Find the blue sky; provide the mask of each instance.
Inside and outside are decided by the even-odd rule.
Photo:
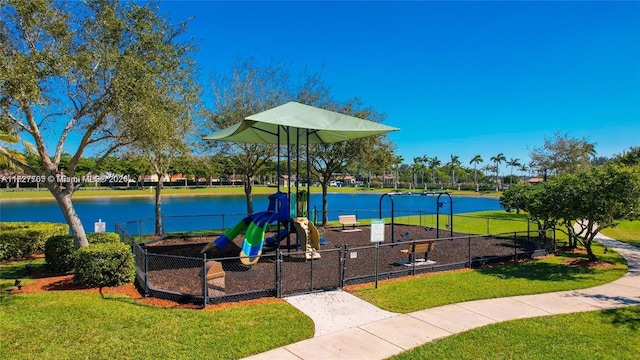
[[[236,60],[252,57],[266,63],[272,59],[290,64],[292,68],[319,71],[324,63],[323,78],[331,87],[333,96],[343,101],[355,96],[387,115],[385,124],[402,128],[389,136],[397,145],[397,152],[410,164],[416,156],[438,156],[445,164],[453,153],[465,164],[477,153],[486,161],[501,152],[507,157],[529,162],[529,152],[557,131],[567,132],[574,137],[586,137],[595,144],[598,155],[609,156],[640,144],[640,2],[256,2],[164,1],[159,10],[177,21],[193,16],[187,33],[201,42],[196,59],[202,71],[202,81],[205,86],[210,73],[228,70]]]

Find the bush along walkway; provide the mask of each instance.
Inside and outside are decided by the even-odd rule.
[[[599,234],[596,240],[622,255],[628,261],[628,273],[620,279],[607,284],[586,289],[473,301],[437,307],[406,314],[396,314],[383,311],[368,304],[363,306],[363,301],[343,291],[295,296],[286,300],[311,317],[317,325],[315,338],[305,340],[253,356],[247,359],[350,359],[358,358],[384,359],[437,339],[485,325],[510,320],[568,313],[608,309],[640,304],[640,248],[616,241]]]

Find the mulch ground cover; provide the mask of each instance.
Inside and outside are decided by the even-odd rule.
[[[289,239],[291,245],[287,248],[287,239],[282,240],[280,244],[282,259],[279,270],[282,275],[281,290],[285,294],[340,287],[344,285],[373,281],[376,270],[376,247],[371,242],[370,226],[363,226],[354,231],[344,231],[340,228],[327,228],[324,236],[326,243],[320,246],[320,258],[311,260],[305,259],[305,253],[296,249],[296,234],[292,233]],[[536,246],[531,242],[455,233],[450,240],[450,231],[440,230],[440,239],[436,240],[435,248],[428,254],[429,265],[403,265],[411,260],[409,255],[400,251],[409,247],[409,242],[436,238],[436,230],[414,225],[394,225],[395,242],[391,241],[391,226],[387,224],[385,228],[385,241],[380,245],[378,253],[378,272],[381,278],[392,278],[421,273],[465,267],[471,257],[474,266],[490,261],[503,260],[516,252],[520,254],[535,250]],[[203,266],[201,250],[207,244],[214,240],[217,236],[201,236],[197,237],[171,237],[145,244],[148,254],[148,281],[153,288],[198,296],[202,294],[203,284]],[[225,249],[211,254],[206,258],[215,259],[222,264],[224,276],[206,281],[208,296],[213,298],[252,292],[271,292],[272,296],[276,290],[277,246],[265,246],[259,262],[251,266],[242,265],[238,258],[243,239],[241,234]],[[421,259],[425,257],[425,253],[417,253],[416,258]],[[345,284],[341,284],[341,272],[344,272]],[[274,235],[267,232],[267,237]]]

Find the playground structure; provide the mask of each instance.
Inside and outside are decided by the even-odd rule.
[[[244,237],[241,248],[240,257],[241,263],[248,266],[255,265],[259,261],[265,243],[279,246],[279,242],[286,238],[288,242],[286,246],[290,247],[290,230],[293,226],[296,230],[296,248],[305,248],[307,260],[320,258],[319,249],[319,232],[307,217],[302,216],[292,217],[297,214],[304,214],[307,200],[306,192],[300,191],[297,196],[291,194],[296,206],[291,206],[286,193],[279,191],[269,196],[269,205],[266,211],[255,213],[244,218],[239,222],[201,250],[202,254],[218,250],[223,250],[240,234],[244,232]],[[267,228],[275,222],[278,227],[277,235],[265,239]]]
[[[242,264],[252,265],[258,262],[265,242],[264,236],[267,226],[276,221],[278,225],[278,232],[272,241],[279,247],[279,241],[286,237],[290,247],[290,233],[291,225],[301,227],[297,232],[297,249],[302,239],[305,245],[318,242],[313,239],[317,232],[307,217],[310,212],[310,206],[307,198],[310,191],[311,176],[310,171],[309,144],[327,144],[383,134],[400,129],[347,115],[295,102],[290,102],[274,108],[246,117],[243,121],[203,138],[205,140],[227,141],[247,143],[270,144],[276,145],[278,163],[277,170],[279,180],[281,173],[280,165],[281,151],[281,144],[286,143],[288,171],[288,179],[292,179],[291,153],[292,145],[295,144],[296,163],[299,164],[300,144],[306,145],[306,191],[300,191],[300,179],[299,166],[296,166],[295,187],[294,194],[290,183],[286,194],[280,191],[280,181],[275,196],[278,200],[277,211],[275,201],[270,197],[269,209],[265,212],[250,215],[202,250],[202,254],[216,247],[223,250],[237,235],[246,230],[241,252]],[[319,253],[311,251],[309,258],[319,258]],[[297,194],[300,201],[295,200]],[[297,220],[305,217],[307,220]],[[285,225],[281,231],[280,225]]]
[[[400,192],[389,192],[391,193],[386,193],[381,196],[379,202],[379,218],[382,218],[382,207],[384,198],[388,197],[391,203],[391,242],[395,243],[395,234],[394,230],[395,226],[395,213],[394,196],[433,196],[437,195],[436,204],[436,238],[440,238],[440,225],[439,227],[440,210],[444,205],[445,203],[440,201],[440,197],[444,195],[448,196],[449,210],[449,220],[446,226],[447,229],[450,233],[450,237],[453,237],[453,202],[451,196],[448,192],[410,192],[406,193]]]

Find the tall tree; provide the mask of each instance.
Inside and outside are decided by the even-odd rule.
[[[455,155],[451,155],[451,159],[447,164],[451,172],[451,185],[455,184],[455,171],[461,164],[460,159],[459,161],[459,156]]]
[[[394,158],[393,162],[394,176],[394,189],[398,188],[399,179],[400,175],[399,168],[400,170],[400,165],[404,162],[404,158],[400,155],[396,155]]]
[[[596,154],[595,147],[595,143],[590,142],[586,137],[579,138],[573,137],[566,133],[556,132],[552,138],[545,137],[543,147],[534,148],[530,153],[530,156],[535,168],[539,169],[543,172],[546,170],[549,175],[557,175],[576,172],[577,170],[589,168],[591,160]]]
[[[521,184],[509,188],[500,200],[506,209],[513,208],[526,210],[534,220],[544,220],[543,229],[547,229],[559,224],[564,225],[571,244],[581,243],[585,247],[590,260],[597,260],[591,248],[595,236],[603,229],[611,227],[621,220],[640,220],[640,214],[637,210],[640,206],[640,169],[636,167],[627,167],[610,164],[603,166],[580,170],[576,173],[559,175],[542,184],[535,186]]]
[[[529,167],[525,164],[521,164],[519,167],[519,171],[520,171],[522,176],[527,175],[525,174],[529,171]]]
[[[640,146],[633,146],[619,154],[616,154],[613,159],[613,162],[618,164],[632,166],[636,166],[640,165]]]
[[[499,191],[499,178],[498,180],[499,172],[499,164],[506,160],[506,158],[503,153],[500,153],[495,156],[491,157],[490,159],[495,165],[495,173],[496,187],[496,191]]]
[[[430,160],[430,158],[426,155],[425,155],[420,158],[420,162],[422,171],[421,177],[421,181],[425,188],[426,190],[426,185],[424,179],[424,174],[425,170],[427,167]]]
[[[520,167],[521,165],[522,164],[518,161],[521,159],[515,158],[511,158],[506,162],[507,166],[511,167],[510,180],[510,184],[511,186],[513,175],[513,171],[514,167]]]
[[[480,191],[479,190],[479,186],[477,178],[477,166],[478,164],[484,162],[480,154],[476,155],[470,160],[470,164],[474,163],[474,183],[476,188],[476,192]]]
[[[186,28],[182,25],[177,27],[150,5],[102,0],[79,2],[60,2],[15,0],[1,5],[0,44],[3,54],[0,64],[0,122],[9,124],[28,139],[33,139],[42,173],[36,174],[34,167],[22,164],[0,144],[0,152],[10,158],[27,173],[46,176],[50,180],[44,184],[55,198],[72,232],[77,247],[88,245],[82,223],[75,210],[71,197],[80,184],[69,182],[56,182],[56,176],[74,177],[79,160],[85,152],[92,150],[97,159],[96,166],[108,155],[137,140],[139,127],[165,126],[153,116],[150,120],[143,115],[151,107],[151,103],[165,105],[157,101],[166,93],[165,79],[189,64],[191,43],[178,43],[177,39]],[[70,136],[78,140],[66,166],[61,167],[61,157]],[[173,71],[167,71],[169,62],[173,64]],[[162,71],[156,71],[157,64],[161,64]],[[143,126],[135,122],[150,123]]]
[[[414,161],[413,166],[413,187],[417,189],[417,174],[422,171],[422,166],[421,162],[422,158],[420,157],[414,157],[413,160]]]
[[[437,170],[442,164],[441,160],[436,157],[438,156],[431,158],[429,162],[429,168],[431,169],[432,175],[432,183],[435,184],[436,182],[436,172]]]

